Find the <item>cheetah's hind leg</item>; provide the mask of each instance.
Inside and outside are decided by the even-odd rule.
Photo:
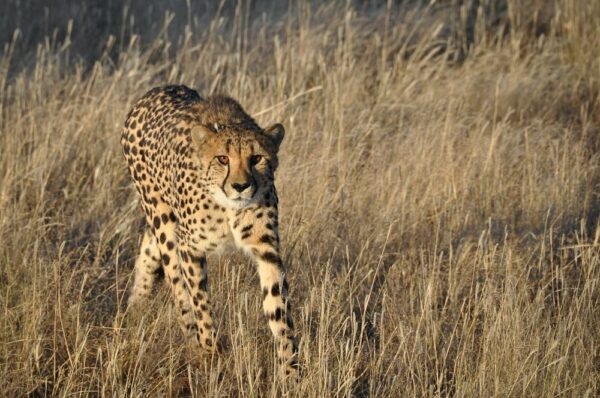
[[[134,307],[138,307],[146,302],[151,295],[156,277],[161,265],[160,253],[157,240],[150,229],[146,227],[140,248],[139,255],[135,263],[134,270],[135,273],[133,286],[128,301],[128,311]]]

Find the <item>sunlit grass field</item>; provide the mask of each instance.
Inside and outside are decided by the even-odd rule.
[[[448,1],[216,2],[90,2],[86,7],[69,0],[50,2],[9,0],[0,7],[0,29],[3,51],[0,61],[0,395],[5,396],[86,396],[335,397],[592,397],[600,395],[600,99],[600,3],[582,0],[517,1],[513,0]],[[189,350],[183,341],[166,285],[161,285],[142,320],[123,316],[144,221],[118,141],[128,107],[151,87],[167,84],[186,84],[203,94],[224,93],[235,97],[262,126],[281,121],[286,129],[277,177],[283,257],[289,281],[303,377],[295,384],[284,386],[277,378],[274,344],[262,311],[258,277],[252,263],[239,253],[209,258],[209,284],[219,330],[227,351],[212,356]]]

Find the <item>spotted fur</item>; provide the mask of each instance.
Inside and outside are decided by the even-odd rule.
[[[296,349],[290,305],[287,295],[288,287],[280,254],[278,228],[278,201],[274,181],[274,173],[278,165],[277,152],[284,135],[283,125],[277,124],[263,131],[233,98],[222,96],[200,97],[197,92],[184,86],[167,86],[153,89],[136,102],[126,119],[121,140],[124,154],[138,193],[147,224],[136,263],[134,282],[129,301],[129,306],[143,302],[151,293],[156,272],[162,266],[179,312],[184,333],[207,350],[215,350],[215,329],[208,292],[206,255],[232,241],[253,258],[257,266],[263,298],[263,309],[278,345],[277,354],[284,374],[297,373]]]

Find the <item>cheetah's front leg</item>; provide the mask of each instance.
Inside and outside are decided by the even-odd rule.
[[[198,255],[183,242],[180,242],[179,251],[182,269],[188,291],[192,301],[192,307],[195,323],[192,330],[195,334],[195,338],[202,348],[213,352],[216,348],[216,329],[212,319],[211,306],[208,293],[207,264],[205,255]]]
[[[279,252],[279,240],[277,232],[277,216],[276,209],[272,208],[259,208],[253,211],[249,211],[239,219],[233,229],[237,244],[252,256],[257,265],[263,299],[263,310],[269,321],[270,328],[278,344],[277,355],[281,367],[282,375],[298,375],[297,348],[293,330],[294,326],[291,315],[291,306],[288,296],[288,286],[282,261]],[[261,217],[255,217],[260,213]]]
[[[177,220],[171,208],[165,204],[159,203],[151,212],[149,218],[152,228],[160,253],[163,267],[166,278],[170,285],[180,317],[180,322],[183,331],[187,338],[195,336],[194,330],[196,327],[191,305],[191,298],[185,284],[184,277],[181,271],[179,259],[179,247],[177,233]]]

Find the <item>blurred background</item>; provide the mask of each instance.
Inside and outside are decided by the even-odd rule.
[[[315,9],[321,6],[322,12],[310,16],[311,20],[318,20],[325,9],[341,11],[338,5],[307,1],[293,1],[285,2],[260,0],[243,2],[232,0],[207,1],[173,0],[151,2],[131,0],[84,0],[6,0],[0,6],[0,40],[6,44],[15,41],[17,66],[32,64],[38,46],[45,43],[66,45],[74,61],[93,62],[107,55],[117,62],[119,52],[135,41],[145,49],[158,39],[169,42],[169,49],[173,55],[185,39],[196,41],[219,19],[219,32],[231,38],[236,37],[236,29],[245,30],[243,40],[251,40],[261,25],[275,33],[277,23],[289,22],[290,14],[305,8]],[[344,7],[351,7],[361,19],[377,18],[384,11],[391,22],[417,25],[423,24],[422,19],[442,25],[436,36],[461,54],[479,42],[518,33],[532,39],[549,34],[552,28],[566,28],[560,24],[567,15],[560,15],[567,11],[576,12],[577,2],[562,2],[560,7],[553,1],[534,0],[525,2],[506,0],[411,0],[379,1],[343,1]]]

